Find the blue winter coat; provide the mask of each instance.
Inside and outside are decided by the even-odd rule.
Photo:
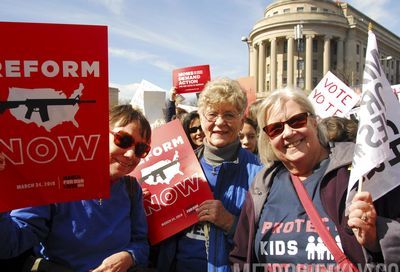
[[[212,224],[210,224],[208,266],[208,271],[230,271],[229,261],[228,259],[229,253],[233,246],[232,242],[237,220],[240,214],[241,209],[245,199],[246,194],[255,175],[262,167],[258,157],[244,149],[240,147],[238,151],[238,157],[235,161],[223,163],[219,172],[214,190],[214,199],[220,199],[226,210],[236,217],[235,224],[228,233]],[[176,253],[177,239],[181,236],[178,234],[161,243],[160,248],[160,252],[158,262],[160,271],[173,271],[173,265]],[[198,149],[196,152],[201,164],[205,163],[202,159],[203,149]],[[203,171],[207,178],[212,174],[202,165]]]
[[[117,252],[128,251],[134,256],[136,264],[146,266],[148,261],[149,249],[147,238],[147,224],[143,208],[142,193],[139,185],[135,182],[136,189],[133,198],[134,202],[131,206],[131,199],[122,178],[111,186],[110,198],[102,200],[85,200],[25,208],[12,211],[9,215],[7,212],[0,215],[0,258],[8,258],[17,255],[34,246],[37,253],[57,263],[73,269],[73,271],[88,271],[99,266],[104,259]]]

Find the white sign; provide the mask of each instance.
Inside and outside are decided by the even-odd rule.
[[[315,109],[317,115],[323,118],[334,116],[344,117],[356,104],[359,101],[360,97],[350,88],[333,74],[329,71],[324,77],[318,84],[308,97],[312,103]]]
[[[150,124],[151,124],[160,119],[165,120],[165,117],[163,109],[165,108],[165,92],[161,91],[144,91],[143,95],[144,109],[144,113],[146,117]]]
[[[141,109],[150,123],[151,124],[158,119],[165,119],[164,114],[165,107],[166,91],[159,87],[145,80],[142,80],[139,87],[137,88],[135,93],[132,98],[131,103],[133,106]]]
[[[355,192],[353,186],[362,177],[364,178],[362,189],[371,193],[373,200],[375,200],[396,187],[400,185],[400,181],[399,177],[400,173],[400,107],[382,68],[380,63],[378,50],[375,36],[372,31],[369,31],[367,51],[363,80],[363,84],[362,97],[358,114],[359,118],[359,124],[348,191],[349,193],[347,200],[350,201]]]

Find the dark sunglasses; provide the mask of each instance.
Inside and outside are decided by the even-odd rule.
[[[197,126],[189,128],[189,132],[191,133],[195,133],[199,130],[201,133],[202,131],[202,130],[201,126]]]
[[[287,120],[283,122],[279,122],[273,123],[266,125],[263,129],[266,134],[271,138],[274,138],[279,135],[284,131],[284,127],[287,123],[291,128],[296,129],[298,129],[306,126],[307,124],[308,116],[311,114],[307,112],[303,112],[305,113],[300,113],[295,115],[291,117]]]
[[[149,153],[151,149],[151,146],[145,143],[136,143],[135,145],[135,141],[133,137],[129,134],[123,131],[120,131],[116,132],[110,131],[110,132],[114,137],[114,144],[119,147],[123,149],[127,149],[132,147],[133,145],[134,147],[134,152],[136,157],[141,158],[145,158]]]

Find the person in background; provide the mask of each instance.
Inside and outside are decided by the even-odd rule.
[[[263,130],[259,137],[259,153],[265,168],[258,173],[250,188],[238,222],[234,239],[234,248],[230,254],[231,264],[239,269],[245,269],[246,265],[256,264],[281,270],[286,270],[285,265],[290,264],[294,265],[293,271],[306,268],[313,270],[323,266],[326,270],[330,267],[335,270],[336,263],[329,251],[322,243],[314,228],[310,229],[309,217],[305,211],[293,186],[291,175],[299,178],[331,235],[342,248],[344,253],[351,262],[362,266],[367,264],[371,267],[379,263],[389,264],[393,263],[400,264],[400,205],[393,205],[400,198],[400,186],[373,202],[370,192],[356,193],[348,209],[349,215],[345,216],[346,202],[346,194],[355,144],[350,142],[328,144],[327,138],[317,119],[312,105],[303,91],[291,89],[275,90],[264,100],[259,109],[258,123]],[[283,249],[278,250],[277,244],[286,245],[285,254],[280,254]]]
[[[248,108],[248,110],[247,117],[252,120],[256,123],[257,123],[258,109],[259,105],[261,104],[263,100],[261,99],[257,99],[257,100],[250,104]]]
[[[343,142],[347,141],[351,142],[355,142],[357,133],[358,126],[357,122],[352,119],[348,119],[343,117],[331,116],[321,120],[321,124],[326,128],[327,132],[328,140],[336,142]]]
[[[167,102],[166,111],[166,122],[176,119],[180,120],[182,123],[182,121],[184,117],[188,112],[185,110],[179,107],[177,107],[177,104],[182,101],[182,97],[177,94],[176,91],[176,87],[172,87],[170,90],[170,96]]]
[[[255,175],[261,168],[258,158],[253,154],[245,150],[241,147],[238,135],[243,125],[247,100],[246,95],[237,81],[225,78],[209,81],[199,96],[198,107],[201,126],[205,134],[204,145],[195,150],[201,165],[214,196],[214,200],[207,200],[200,204],[198,210],[199,223],[183,231],[164,241],[160,244],[159,267],[159,271],[190,271],[194,272],[215,271],[230,271],[228,255],[232,245],[233,234],[236,228],[236,223],[247,191],[251,181]]]
[[[121,105],[113,107],[110,111],[109,124],[110,139],[109,144],[109,164],[110,176],[104,178],[110,181],[110,199],[94,199],[60,203],[14,210],[9,213],[0,213],[0,258],[9,258],[21,253],[29,248],[34,247],[37,256],[46,259],[48,264],[59,265],[76,272],[125,271],[133,267],[147,266],[149,247],[147,240],[147,225],[142,202],[142,191],[136,180],[126,175],[133,171],[142,158],[146,157],[150,150],[151,128],[143,114],[129,105]]]
[[[199,114],[195,111],[188,113],[183,120],[182,125],[191,145],[194,150],[201,146],[203,144],[203,140],[205,136],[200,123],[200,118]]]
[[[165,124],[166,124],[165,119],[161,118],[160,119],[156,119],[153,123],[150,124],[152,130],[153,130],[162,126]]]
[[[174,119],[176,115],[176,107],[175,103],[176,97],[176,88],[174,87],[173,86],[170,90],[169,94],[169,99],[167,100],[165,121],[168,122]]]
[[[182,124],[183,120],[188,113],[186,110],[178,106],[176,108],[176,114],[173,119],[178,119]]]
[[[246,149],[255,154],[257,154],[257,133],[258,135],[257,123],[255,122],[251,119],[246,117],[244,120],[244,123],[243,127],[239,133],[240,143],[241,141],[242,148]]]
[[[358,129],[358,120],[354,118],[347,119],[346,117],[345,122],[345,128],[348,141],[356,142],[357,133]]]

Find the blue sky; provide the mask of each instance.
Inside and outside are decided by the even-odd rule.
[[[110,85],[118,87],[123,91],[123,95],[129,95],[133,85],[144,79],[168,90],[172,84],[171,75],[174,68],[196,65],[210,64],[212,77],[226,76],[235,78],[247,75],[247,46],[241,41],[241,37],[248,35],[255,23],[262,18],[264,10],[273,1],[268,0],[102,0],[0,0],[0,21],[63,23],[107,25],[109,30],[109,71]],[[350,0],[349,3],[393,32],[400,36],[400,0]]]

